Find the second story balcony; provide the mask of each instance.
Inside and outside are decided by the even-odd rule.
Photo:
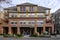
[[[54,25],[50,23],[47,23],[46,26],[48,27],[52,27]]]
[[[36,22],[31,20],[29,21],[20,20],[18,24],[17,21],[10,22],[12,23],[10,25],[14,27],[15,25],[15,27],[19,25],[21,27],[34,27],[36,25],[38,27],[43,27],[44,23],[43,21],[38,21],[35,23]]]
[[[28,14],[24,13],[18,13],[20,14],[16,13],[10,13],[9,16],[9,18],[46,18],[46,16],[42,13],[35,13],[37,14],[33,13],[26,13]]]

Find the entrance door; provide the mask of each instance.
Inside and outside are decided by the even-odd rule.
[[[21,30],[21,34],[26,35],[30,35],[30,28],[28,27],[22,27],[20,28]]]
[[[12,27],[12,34],[17,34],[17,27]]]
[[[30,34],[30,30],[28,29],[24,29],[23,31],[23,35],[29,35]]]
[[[8,27],[4,27],[3,30],[4,28],[3,32],[4,34],[8,34]]]
[[[37,33],[38,31],[41,36],[43,33],[43,27],[37,27]]]

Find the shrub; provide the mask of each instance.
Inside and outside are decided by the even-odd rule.
[[[15,34],[15,37],[22,37],[22,34]]]
[[[0,34],[0,35],[4,35],[2,34]]]
[[[44,32],[43,35],[46,35],[46,32]]]
[[[32,34],[31,37],[40,37],[36,34]]]
[[[10,35],[8,34],[3,34],[3,37],[8,37]]]

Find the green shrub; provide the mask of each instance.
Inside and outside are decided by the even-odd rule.
[[[15,34],[15,37],[22,37],[22,34]]]
[[[3,37],[8,37],[10,35],[8,34],[3,34]]]
[[[36,34],[32,34],[31,37],[40,37]]]
[[[46,32],[44,32],[43,35],[46,35]]]
[[[2,34],[0,34],[0,35],[4,35]]]

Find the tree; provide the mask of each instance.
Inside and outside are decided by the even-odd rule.
[[[3,2],[10,3],[10,0],[0,0],[0,2]]]
[[[1,5],[7,4],[11,5],[12,0],[0,0],[0,12],[3,8],[3,6]]]

